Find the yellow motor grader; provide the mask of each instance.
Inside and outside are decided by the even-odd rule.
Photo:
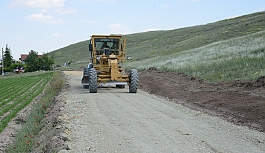
[[[138,88],[138,71],[135,69],[131,69],[127,75],[124,70],[121,66],[125,60],[129,60],[132,58],[130,57],[125,58],[126,38],[122,39],[122,36],[110,35],[111,36],[96,35],[92,35],[89,46],[89,50],[91,53],[91,61],[85,69],[84,67],[83,73],[82,84],[84,88],[89,89],[90,93],[97,93],[97,91],[99,84],[107,84],[109,83],[114,84],[118,88],[125,88],[125,85],[128,84],[130,93],[136,93]]]

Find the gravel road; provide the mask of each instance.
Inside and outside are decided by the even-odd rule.
[[[63,123],[63,126],[70,130],[67,132],[69,139],[67,143],[70,150],[63,150],[60,152],[103,152],[127,152],[148,152],[152,153],[159,152],[164,152],[168,153],[173,152],[178,152],[182,153],[195,152],[219,152],[228,153],[226,152],[240,153],[244,152],[259,153],[265,152],[265,134],[261,132],[250,130],[246,127],[234,125],[216,117],[213,117],[198,111],[194,111],[183,106],[147,93],[139,89],[136,94],[128,93],[128,88],[120,89],[108,87],[98,89],[98,93],[90,94],[88,90],[83,88],[81,84],[82,72],[74,71],[64,71],[69,81],[70,89],[64,93],[64,98],[65,104],[61,111],[67,116],[67,122]]]

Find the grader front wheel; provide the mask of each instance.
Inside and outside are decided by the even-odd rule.
[[[129,92],[132,93],[136,93],[138,88],[138,71],[135,69],[131,69],[130,72],[130,79]]]

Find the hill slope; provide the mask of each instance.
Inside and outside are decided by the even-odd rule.
[[[256,79],[261,76],[265,75],[265,65],[263,61],[265,60],[265,11],[251,14],[207,24],[179,29],[163,31],[156,31],[124,35],[127,39],[127,55],[131,55],[133,60],[125,63],[123,66],[127,68],[148,69],[150,67],[155,67],[161,70],[179,72],[199,77],[207,81],[214,82],[230,81],[237,79]],[[51,53],[55,58],[55,63],[60,65],[68,61],[74,61],[68,68],[74,68],[83,67],[88,64],[90,57],[87,47],[89,40],[70,45],[52,52]]]
[[[68,46],[62,48],[48,53],[50,55],[54,58],[55,64],[56,65],[62,65],[66,62],[70,62],[71,61],[76,63],[77,62],[84,61],[82,62],[88,63],[88,59],[90,59],[90,54],[88,50],[88,46],[89,42],[87,39],[87,41],[83,41],[75,44],[72,44]],[[83,64],[84,66],[84,63]]]
[[[156,56],[167,55],[178,52],[191,49],[196,48],[216,42],[242,36],[260,31],[265,30],[265,12],[259,12],[253,14],[242,16],[236,18],[224,20],[217,22],[207,24],[173,30],[148,32],[136,34],[126,35],[127,41],[127,54],[131,54],[133,58],[142,59]]]
[[[156,31],[140,33],[125,35],[127,42],[127,55],[131,55],[135,60],[140,60],[156,56],[167,55],[178,52],[195,48],[203,46],[215,42],[233,38],[242,36],[260,31],[265,30],[265,12],[260,12],[247,15],[208,24],[172,30],[162,31]],[[89,43],[89,39],[75,44],[72,44],[63,48],[53,51],[48,54],[52,55],[55,59],[55,64],[61,65],[65,62],[70,61],[76,62],[85,61],[81,64],[87,64],[90,57],[87,47]]]
[[[237,79],[256,79],[260,77],[265,75],[265,30],[240,37],[230,39],[213,43],[196,48],[179,52],[171,53],[170,55],[156,56],[143,60],[127,62],[123,65],[127,68],[147,69],[151,67],[155,67],[160,70],[177,72],[199,77],[207,81],[214,82],[231,81]]]

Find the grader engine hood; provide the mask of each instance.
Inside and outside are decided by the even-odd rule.
[[[116,56],[114,55],[109,55],[108,61],[109,67],[110,69],[112,65],[113,66],[117,64],[118,66],[118,61]]]
[[[111,74],[111,80],[114,81],[118,80],[120,68],[119,70],[119,64],[116,56],[114,55],[109,55],[108,62],[109,67]]]

